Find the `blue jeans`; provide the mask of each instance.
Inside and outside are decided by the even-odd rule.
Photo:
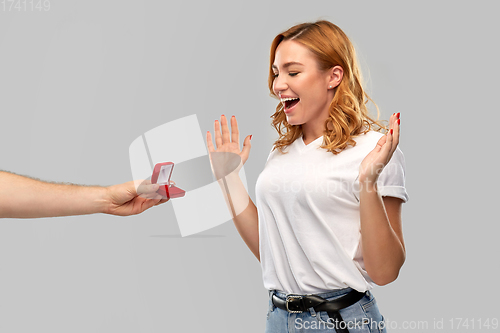
[[[267,315],[266,329],[265,333],[289,333],[310,332],[321,333],[326,332],[331,333],[335,332],[335,324],[325,311],[317,312],[312,308],[305,312],[301,313],[290,313],[274,306],[271,299],[273,294],[286,301],[286,294],[275,290],[269,290],[269,307]],[[345,324],[342,324],[341,328],[346,327],[350,333],[386,333],[383,316],[380,313],[375,299],[371,292],[367,291],[364,297],[354,304],[339,311]],[[330,292],[315,294],[327,300],[333,300],[339,298],[354,289],[349,288],[335,290]]]

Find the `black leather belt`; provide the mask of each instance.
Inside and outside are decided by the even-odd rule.
[[[317,312],[324,311],[328,313],[329,317],[334,320],[336,332],[341,333],[348,333],[347,324],[339,324],[344,321],[338,311],[354,304],[363,298],[366,294],[353,290],[347,294],[335,300],[328,301],[321,297],[314,295],[302,295],[288,294],[286,300],[281,299],[274,294],[272,296],[272,301],[275,306],[291,313],[301,313],[309,310],[308,309],[312,307]]]

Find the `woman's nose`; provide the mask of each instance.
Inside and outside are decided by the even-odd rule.
[[[286,83],[286,80],[284,79],[280,76],[277,76],[274,81],[274,85],[273,89],[276,95],[277,97],[280,91],[281,92],[285,91],[288,87]]]

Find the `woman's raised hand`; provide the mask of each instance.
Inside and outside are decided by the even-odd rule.
[[[377,146],[365,157],[360,166],[359,173],[359,182],[366,182],[375,183],[383,169],[390,160],[399,143],[400,129],[400,118],[399,120],[400,113],[395,113],[390,117],[389,124],[389,132],[385,135],[381,137],[377,143]]]
[[[222,114],[220,122],[215,119],[214,126],[215,140],[216,148],[214,148],[210,131],[207,131],[207,145],[212,166],[213,171],[217,179],[230,173],[235,169],[239,170],[243,164],[247,161],[251,147],[251,135],[248,135],[243,142],[243,148],[240,150],[238,125],[235,116],[231,116],[231,133],[229,130],[226,117]],[[216,153],[227,153],[225,154],[214,154]]]

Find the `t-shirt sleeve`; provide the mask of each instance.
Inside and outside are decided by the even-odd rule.
[[[403,153],[398,146],[394,153],[389,162],[384,168],[379,176],[377,183],[378,191],[381,196],[390,196],[400,198],[406,203],[409,199],[405,186],[405,159]]]
[[[269,161],[274,155],[275,154],[276,154],[277,149],[275,150],[273,150],[274,146],[274,144],[271,148],[270,152],[269,152],[266,162],[266,166]]]

